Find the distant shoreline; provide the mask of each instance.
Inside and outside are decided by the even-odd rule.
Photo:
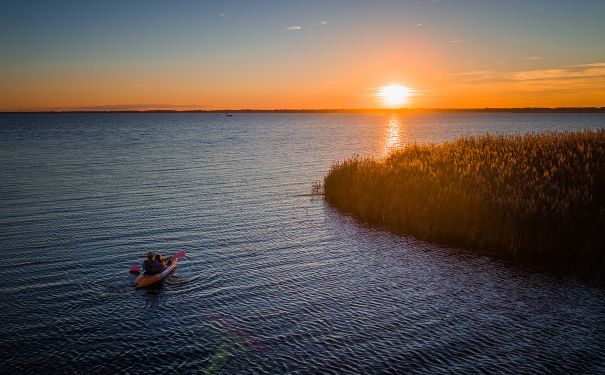
[[[0,114],[56,114],[79,113],[90,113],[94,114],[105,113],[204,113],[208,114],[237,113],[339,113],[381,114],[386,113],[408,113],[412,114],[419,113],[605,113],[605,107],[560,107],[554,108],[527,107],[523,108],[411,108],[389,109],[375,108],[377,109],[270,109],[266,110],[258,109],[231,109],[209,110],[84,110],[30,111],[0,111]]]

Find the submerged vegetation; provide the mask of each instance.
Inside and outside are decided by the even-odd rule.
[[[354,158],[334,165],[324,180],[325,199],[338,209],[371,224],[383,225],[397,232],[410,234],[421,239],[468,247],[482,252],[519,260],[532,260],[569,269],[580,269],[599,276],[605,275],[605,130],[576,132],[533,134],[511,136],[493,135],[463,137],[455,141],[442,144],[412,145],[392,153],[384,159]]]

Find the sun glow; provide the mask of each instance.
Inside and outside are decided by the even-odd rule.
[[[397,84],[393,84],[385,86],[379,87],[376,94],[381,100],[383,104],[388,107],[393,107],[400,106],[409,102],[409,98],[412,93],[412,89],[408,87]]]

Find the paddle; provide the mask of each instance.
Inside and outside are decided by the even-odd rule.
[[[172,255],[173,258],[178,259],[182,258],[186,256],[186,254],[184,250],[180,250]],[[129,267],[129,272],[135,273],[139,273],[141,269],[142,268],[138,265],[136,264]]]
[[[175,259],[179,259],[186,256],[186,254],[184,250],[181,250],[176,253],[172,255]]]

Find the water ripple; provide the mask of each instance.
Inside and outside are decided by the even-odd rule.
[[[147,372],[172,373],[304,374],[461,373],[605,373],[605,290],[572,277],[539,273],[489,258],[400,237],[359,223],[308,197],[311,182],[322,178],[332,163],[357,154],[381,154],[390,115],[239,115],[228,118],[209,115],[128,115],[63,115],[0,115],[0,250],[6,263],[1,310],[0,367],[10,373],[90,372],[95,373]],[[463,134],[510,133],[550,129],[605,128],[603,114],[547,115],[505,114],[432,114],[399,118],[402,143],[448,140]],[[183,248],[187,254],[173,274],[154,288],[135,290],[127,267],[142,262],[148,250],[169,254]]]

